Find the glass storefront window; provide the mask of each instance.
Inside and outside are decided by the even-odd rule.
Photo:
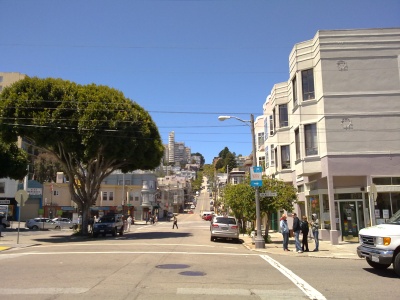
[[[337,200],[343,200],[358,199],[362,199],[362,193],[343,193],[339,194],[334,194],[334,199]]]
[[[329,213],[329,196],[326,194],[324,194],[323,197],[323,212],[325,213]]]
[[[400,193],[391,193],[391,197],[392,203],[393,213],[392,215],[398,211],[399,209],[400,211]]]
[[[391,185],[391,178],[389,177],[375,177],[377,178],[372,178],[372,182],[376,185]]]

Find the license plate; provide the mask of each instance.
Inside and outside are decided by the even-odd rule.
[[[222,230],[228,230],[228,227],[221,227]]]
[[[378,262],[379,264],[379,257],[375,256],[371,256],[371,260],[374,262]]]

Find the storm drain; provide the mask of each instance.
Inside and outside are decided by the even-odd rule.
[[[183,264],[166,264],[162,265],[157,265],[156,268],[163,269],[185,269],[190,267],[189,265]]]

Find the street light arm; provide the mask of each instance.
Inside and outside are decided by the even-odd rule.
[[[235,116],[220,116],[218,117],[219,121],[225,121],[225,120],[233,118],[244,123],[250,123],[251,125],[251,120],[244,120]]]

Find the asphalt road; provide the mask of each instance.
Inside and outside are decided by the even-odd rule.
[[[24,234],[32,234],[31,239],[37,246],[8,250],[0,253],[1,278],[0,293],[1,299],[161,299],[231,299],[397,299],[400,292],[400,280],[391,269],[384,271],[376,271],[370,268],[361,260],[320,258],[261,254],[246,248],[241,244],[228,241],[210,242],[209,222],[201,220],[199,216],[200,211],[210,201],[206,195],[201,195],[195,213],[177,216],[179,229],[172,229],[172,222],[160,222],[154,225],[135,225],[124,236],[81,239],[69,239],[69,231],[24,232]]]

